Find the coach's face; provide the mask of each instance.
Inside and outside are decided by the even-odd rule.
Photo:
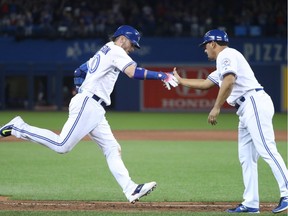
[[[212,61],[216,60],[217,55],[215,49],[217,44],[213,41],[209,42],[204,45],[204,51],[207,55],[208,59]]]

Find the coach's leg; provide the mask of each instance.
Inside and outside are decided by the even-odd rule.
[[[251,121],[249,125],[250,126],[249,131],[255,131],[252,138],[258,152],[263,159],[270,167],[278,184],[280,193],[280,197],[284,197],[288,196],[288,173],[287,168],[283,159],[277,149],[273,127],[272,119],[274,114],[274,107],[272,101],[268,95],[265,94],[260,97],[251,97],[252,102],[256,101],[255,104],[259,104],[264,103],[260,106],[253,106],[251,113],[255,113],[254,118],[250,117]]]
[[[241,203],[244,205],[251,208],[259,208],[259,203],[258,180],[258,176],[257,163],[259,156],[255,149],[251,136],[249,132],[245,126],[240,124],[239,123],[238,134],[238,148],[239,160],[242,168],[242,172],[243,180],[245,188],[244,190],[243,197],[244,201]]]

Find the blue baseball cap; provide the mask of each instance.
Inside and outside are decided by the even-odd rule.
[[[139,49],[140,49],[140,47],[139,43],[141,36],[140,38],[140,33],[134,28],[128,25],[122,25],[116,30],[112,37],[113,38],[115,38],[121,35],[122,35],[129,39],[133,45]]]
[[[207,43],[211,42],[212,41],[221,41],[226,42],[228,43],[229,41],[227,33],[225,31],[217,29],[214,29],[209,31],[204,35],[203,40],[204,41],[200,44],[199,45],[199,46],[203,46]]]

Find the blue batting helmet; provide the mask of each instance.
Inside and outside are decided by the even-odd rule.
[[[116,30],[112,37],[113,38],[115,38],[121,35],[122,35],[129,39],[133,45],[140,49],[139,40],[140,42],[140,33],[134,28],[130,26],[126,25],[122,25]]]
[[[204,41],[200,44],[198,45],[201,46],[202,46],[209,42],[214,41],[221,41],[226,42],[228,43],[229,41],[227,33],[225,31],[217,29],[214,29],[209,31],[204,35],[203,40]]]

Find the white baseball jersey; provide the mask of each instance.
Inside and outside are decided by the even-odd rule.
[[[259,208],[258,175],[257,162],[260,155],[270,166],[279,187],[280,197],[288,196],[288,172],[284,161],[277,149],[274,134],[272,120],[274,113],[274,108],[273,103],[269,95],[264,91],[262,86],[258,82],[254,75],[254,73],[245,58],[241,53],[234,49],[227,47],[218,54],[216,61],[216,71],[212,72],[207,78],[221,87],[222,82],[225,74],[234,73],[236,79],[231,93],[227,100],[228,103],[233,106],[238,105],[237,115],[239,116],[238,137],[238,151],[240,163],[242,167],[243,180],[245,188],[243,196],[244,201],[241,203],[248,207],[255,208]]]
[[[258,82],[254,75],[254,73],[248,63],[244,57],[240,52],[235,49],[227,47],[217,55],[216,66],[217,70],[210,74],[208,78],[219,86],[221,86],[222,81],[225,75],[231,73],[235,74],[236,79],[234,84],[233,89],[230,95],[227,99],[227,103],[235,107],[236,100],[242,96],[247,92],[254,89],[263,88]]]
[[[96,95],[101,98],[105,102],[107,106],[111,104],[110,96],[113,90],[119,74],[122,70],[123,71],[129,66],[133,64],[137,65],[125,51],[120,47],[114,44],[114,42],[109,42],[105,45],[87,62],[88,70],[86,77],[79,90],[81,92],[86,91]]]

